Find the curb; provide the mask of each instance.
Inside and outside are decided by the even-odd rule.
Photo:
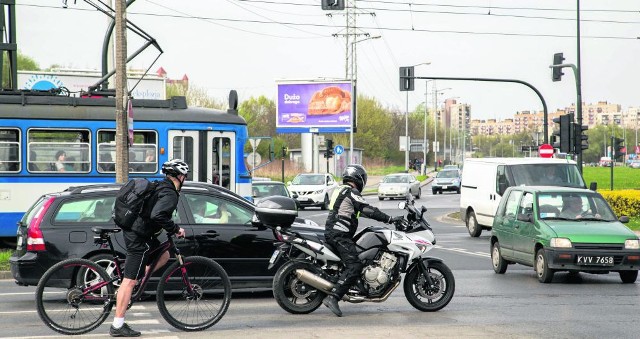
[[[0,280],[12,280],[13,278],[13,277],[10,271],[0,271]]]

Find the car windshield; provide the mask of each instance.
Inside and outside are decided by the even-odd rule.
[[[258,197],[258,198],[270,196],[288,196],[286,189],[283,184],[254,184],[252,193],[253,197]]]
[[[456,178],[460,175],[459,174],[458,170],[444,170],[437,173],[436,178]]]
[[[407,183],[410,181],[409,180],[408,176],[395,175],[393,176],[388,176],[384,177],[383,182],[384,183]]]
[[[575,164],[570,164],[537,164],[515,165],[511,166],[511,173],[515,182],[514,186],[526,185],[529,186],[560,186],[580,188],[584,188],[585,184]]]
[[[586,192],[563,192],[561,193],[543,193],[538,195],[538,211],[540,219],[571,220],[577,221],[592,220],[613,221],[618,220],[607,203],[599,194]]]
[[[323,185],[325,184],[324,175],[298,175],[293,179],[292,184],[297,185]]]

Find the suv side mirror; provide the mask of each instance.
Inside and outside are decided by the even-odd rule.
[[[595,191],[597,191],[597,182],[591,182],[590,185],[590,190]]]
[[[629,217],[627,216],[621,216],[619,219],[620,222],[623,223],[628,223],[629,221]]]
[[[517,220],[519,221],[526,222],[532,222],[532,216],[529,214],[518,214],[517,216]]]
[[[285,185],[289,186],[293,184],[292,183],[291,181],[287,181],[287,184]]]

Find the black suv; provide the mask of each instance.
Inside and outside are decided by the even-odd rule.
[[[273,275],[277,269],[268,270],[268,263],[278,241],[275,237],[272,230],[256,227],[251,224],[255,206],[238,195],[219,186],[202,183],[187,182],[182,189],[178,207],[172,219],[186,230],[186,238],[175,240],[183,256],[198,255],[212,258],[222,265],[228,273],[234,289],[254,289],[271,288]],[[95,245],[91,226],[115,226],[111,217],[115,196],[121,185],[109,184],[71,187],[63,192],[47,194],[41,197],[25,214],[19,223],[16,252],[10,258],[11,272],[17,284],[24,285],[36,285],[46,270],[56,263],[69,258],[86,258],[99,263],[111,273],[115,268],[107,247]],[[323,228],[312,221],[298,218],[293,226],[300,232],[323,239]],[[123,259],[126,253],[122,233],[113,235],[115,249]],[[160,241],[167,237],[163,231]],[[161,275],[163,270],[155,273]]]

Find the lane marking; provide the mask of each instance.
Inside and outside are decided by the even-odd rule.
[[[434,248],[443,250],[448,251],[464,254],[489,258],[491,257],[489,253],[477,252],[473,252],[466,249],[458,248],[449,248],[443,247],[439,245],[435,245]]]

